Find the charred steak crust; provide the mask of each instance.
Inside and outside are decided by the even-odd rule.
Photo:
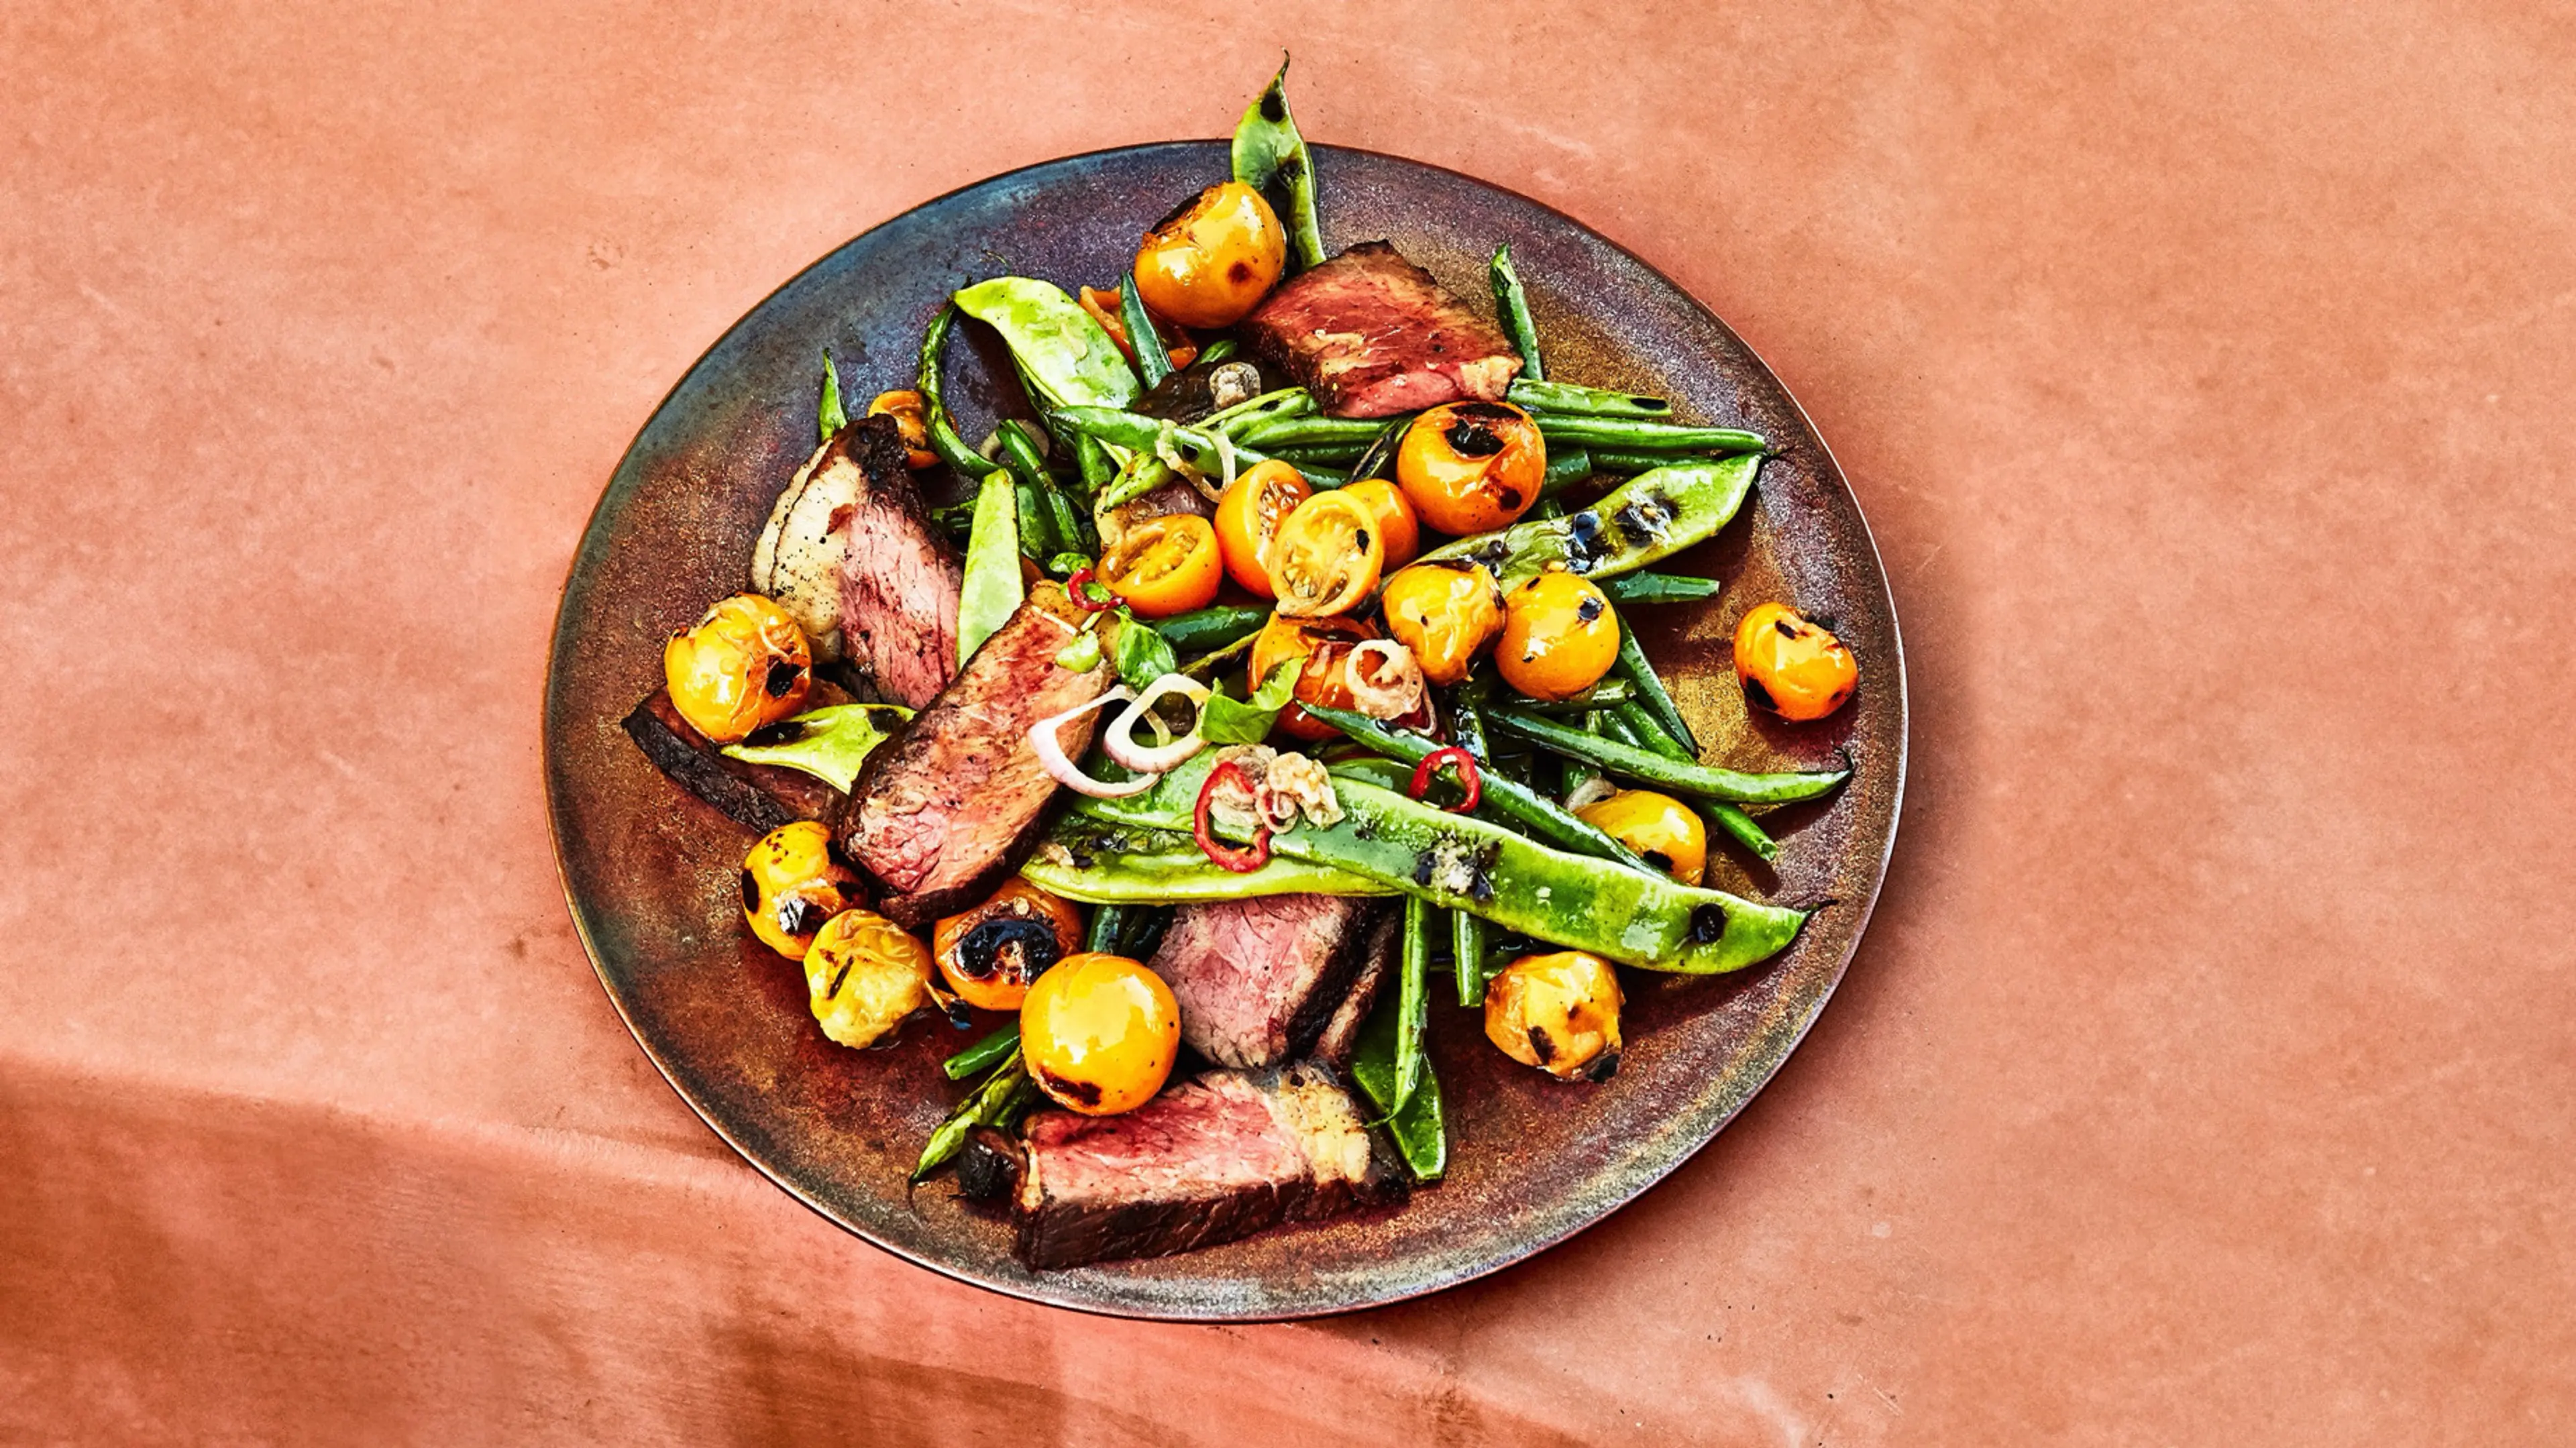
[[[1381,902],[1365,931],[1358,972],[1314,1042],[1311,1055],[1338,1068],[1347,1066],[1384,983],[1394,972],[1402,925],[1402,910],[1392,902]]]
[[[1523,364],[1502,333],[1383,240],[1358,244],[1276,288],[1242,324],[1255,354],[1291,374],[1313,392],[1327,414],[1344,417],[1385,417],[1464,399],[1500,400]]]
[[[627,715],[620,726],[654,765],[685,790],[744,826],[765,833],[795,821],[826,819],[839,806],[841,795],[829,785],[801,772],[731,759],[684,721],[666,692],[656,691]]]
[[[1041,765],[1025,736],[1035,722],[1100,697],[1115,679],[1107,657],[1086,672],[1061,668],[1055,658],[1074,639],[1079,613],[1061,584],[1042,580],[948,687],[871,756],[835,823],[835,836],[850,859],[885,885],[884,913],[904,926],[919,927],[981,900],[1033,847],[1058,786]],[[1079,758],[1097,722],[1096,714],[1064,729],[1066,753]]]
[[[1316,894],[1291,894],[1178,906],[1149,966],[1171,987],[1180,1010],[1184,1043],[1220,1066],[1269,1067],[1305,1055],[1345,998],[1365,959],[1368,930],[1377,902]]]
[[[1406,1177],[1368,1131],[1354,1101],[1329,1067],[1307,1063],[1261,1072],[1211,1070],[1123,1116],[1092,1118],[1061,1111],[1041,1112],[1027,1120],[1020,1144],[980,1133],[970,1141],[975,1188],[1007,1193],[1016,1226],[1015,1252],[1031,1269],[1064,1268],[1112,1258],[1162,1255],[1227,1241],[1288,1221],[1319,1219],[1359,1207],[1401,1201],[1409,1189]]]
[[[930,703],[956,673],[956,622],[963,561],[930,520],[910,473],[907,450],[894,419],[878,414],[842,430],[825,451],[817,470],[854,464],[865,478],[846,517],[834,525],[845,533],[839,576],[843,646],[850,659],[869,674],[881,699],[917,709]]]

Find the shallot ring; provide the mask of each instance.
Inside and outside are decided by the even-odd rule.
[[[1109,704],[1133,700],[1132,692],[1120,685],[1092,700],[1031,725],[1026,736],[1046,772],[1059,783],[1087,797],[1108,799],[1122,798],[1141,793],[1158,782],[1153,775],[1114,783],[1089,777],[1065,754],[1059,736],[1062,726]]]
[[[1161,697],[1176,693],[1189,697],[1194,705],[1203,709],[1212,692],[1209,686],[1178,672],[1164,674],[1149,683],[1124,712],[1111,724],[1103,740],[1104,751],[1120,765],[1143,774],[1158,775],[1177,767],[1198,753],[1208,743],[1195,725],[1179,738],[1151,748],[1139,744],[1134,737],[1135,724],[1151,716],[1152,707]]]

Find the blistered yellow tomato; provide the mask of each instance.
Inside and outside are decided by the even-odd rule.
[[[1684,885],[1699,885],[1704,877],[1707,852],[1706,827],[1697,813],[1672,796],[1648,790],[1626,790],[1607,796],[1576,811],[1578,817],[1596,827]]]
[[[1739,623],[1734,642],[1735,669],[1749,702],[1792,721],[1813,721],[1833,713],[1850,697],[1857,683],[1857,660],[1832,632],[1778,602],[1756,604]]]
[[[1015,876],[1006,882],[989,900],[969,911],[939,920],[934,927],[933,950],[938,969],[950,988],[975,1008],[997,1010],[1018,1010],[1035,980],[1078,947],[1082,933],[1079,915],[1068,902]]]
[[[933,1004],[930,987],[933,966],[930,951],[921,941],[883,917],[861,908],[836,913],[820,930],[804,961],[810,1009],[828,1038],[847,1047],[866,1047],[883,1037],[908,1016]]]
[[[1281,522],[1312,495],[1312,489],[1291,464],[1269,459],[1245,471],[1222,494],[1216,510],[1215,527],[1226,572],[1240,586],[1266,602],[1275,596],[1268,572],[1269,548]]]
[[[1255,639],[1248,664],[1250,686],[1257,688],[1280,662],[1299,655],[1306,656],[1291,697],[1296,701],[1347,710],[1356,706],[1346,667],[1353,647],[1377,635],[1367,624],[1345,617],[1294,619],[1274,615]],[[1295,738],[1312,742],[1339,737],[1338,730],[1309,716],[1294,702],[1281,711],[1275,727]]]
[[[1537,501],[1546,473],[1546,445],[1535,422],[1518,408],[1502,403],[1474,401],[1448,404],[1425,411],[1407,429],[1397,453],[1397,479],[1423,523],[1440,532],[1462,535],[1499,528],[1519,519]]]
[[[1377,586],[1384,558],[1384,545],[1374,512],[1363,501],[1339,490],[1310,497],[1280,523],[1267,554],[1267,570],[1278,613],[1292,618],[1344,614],[1360,605]]]
[[[707,739],[720,743],[738,742],[757,729],[797,713],[811,689],[811,649],[801,626],[777,603],[757,594],[741,594],[717,602],[694,627],[671,638],[665,648],[666,687],[674,706],[688,724]]]
[[[1466,679],[1478,654],[1503,630],[1503,596],[1491,573],[1483,565],[1464,559],[1440,559],[1404,568],[1388,580],[1380,600],[1388,634],[1413,652],[1427,679],[1436,684],[1453,685]]]
[[[859,876],[830,856],[830,829],[818,822],[798,820],[765,835],[745,856],[739,882],[746,921],[762,941],[792,960],[803,960],[822,925],[833,915],[862,901]]]
[[[1098,952],[1070,954],[1038,979],[1021,1007],[1021,1042],[1025,1064],[1041,1090],[1067,1108],[1090,1116],[1125,1112],[1151,1099],[1168,1078],[1179,1044],[1179,1009],[1167,985],[1151,971],[1133,959]]]
[[[1496,652],[1496,665],[1506,684],[1535,699],[1560,700],[1581,693],[1603,678],[1617,658],[1621,626],[1604,593],[1588,580],[1553,567],[1510,593],[1504,603],[1504,623]]]
[[[867,410],[869,416],[884,415],[894,418],[907,449],[907,465],[913,469],[925,469],[938,462],[938,455],[930,447],[925,401],[916,390],[902,389],[883,392],[871,401]]]
[[[1278,280],[1285,266],[1286,234],[1274,211],[1259,192],[1239,181],[1211,186],[1147,232],[1133,265],[1141,299],[1152,313],[1189,328],[1228,327],[1249,313]]]
[[[1365,503],[1376,518],[1384,549],[1383,568],[1390,572],[1408,565],[1419,553],[1420,528],[1415,509],[1402,491],[1387,478],[1371,478],[1345,485],[1340,491]]]
[[[1150,519],[1129,529],[1102,556],[1099,572],[1103,583],[1140,617],[1161,618],[1209,606],[1220,587],[1224,574],[1216,531],[1208,519],[1182,512]]]
[[[1617,1069],[1621,1051],[1619,1020],[1622,995],[1611,965],[1599,957],[1578,950],[1519,958],[1490,981],[1485,1004],[1485,1028],[1488,1039],[1511,1058],[1565,1080],[1607,1080]]]

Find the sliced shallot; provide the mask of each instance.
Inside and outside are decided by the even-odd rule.
[[[1110,799],[1128,797],[1142,792],[1158,782],[1152,775],[1118,782],[1101,781],[1085,774],[1064,752],[1059,736],[1061,727],[1110,704],[1133,700],[1133,693],[1121,685],[1086,703],[1037,722],[1028,730],[1028,740],[1047,773],[1062,785],[1088,797]]]
[[[1425,679],[1418,661],[1407,646],[1389,639],[1371,639],[1352,647],[1342,666],[1357,712],[1380,721],[1400,719],[1413,712],[1424,698]]]
[[[1208,686],[1175,671],[1156,678],[1110,726],[1102,742],[1106,753],[1119,764],[1142,774],[1157,775],[1173,769],[1199,752],[1207,744],[1194,719],[1191,729],[1178,737],[1152,748],[1141,744],[1133,737],[1137,723],[1153,717],[1153,706],[1162,698],[1175,693],[1189,697],[1194,707],[1203,707],[1212,692]]]

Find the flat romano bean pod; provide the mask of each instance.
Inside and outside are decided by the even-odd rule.
[[[1560,723],[1529,710],[1498,705],[1488,710],[1488,723],[1572,759],[1595,765],[1608,772],[1684,794],[1742,804],[1780,804],[1812,799],[1832,790],[1849,777],[1849,769],[1814,772],[1750,773],[1676,760],[1645,748],[1619,743]]]
[[[1717,580],[1649,572],[1640,572],[1597,581],[1614,604],[1659,604],[1701,601],[1718,596],[1723,585]]]
[[[1644,860],[1601,829],[1586,822],[1531,787],[1480,768],[1480,811],[1507,818],[1567,849],[1652,870]],[[1355,743],[1391,759],[1416,766],[1442,745],[1412,731],[1396,729],[1357,713],[1311,703],[1302,706],[1309,716],[1335,727]]]
[[[1275,179],[1286,189],[1289,205],[1284,218],[1299,267],[1318,266],[1324,259],[1316,201],[1316,186],[1310,153],[1294,121],[1283,87],[1289,62],[1285,59],[1267,88],[1244,112],[1232,141],[1231,160],[1235,178],[1257,191],[1267,190]]]
[[[1555,565],[1598,579],[1645,567],[1715,535],[1737,514],[1752,486],[1761,461],[1757,453],[1727,459],[1665,466],[1637,477],[1587,507],[1560,518],[1534,518],[1499,531],[1462,539],[1425,554],[1424,561],[1463,557],[1484,564],[1507,590]]]

